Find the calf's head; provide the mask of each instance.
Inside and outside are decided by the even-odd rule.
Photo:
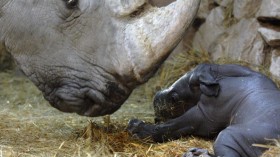
[[[0,5],[0,44],[10,52],[23,71],[35,84],[42,92],[51,105],[65,112],[75,112],[81,115],[90,116],[98,116],[112,113],[118,109],[136,86],[147,81],[154,73],[176,45],[186,28],[192,21],[197,11],[199,0],[179,0],[161,8],[155,8],[148,4],[146,0],[1,0]]]
[[[153,102],[155,113],[155,122],[158,123],[166,121],[180,116],[185,112],[192,107],[196,105],[199,100],[201,93],[199,86],[199,84],[191,84],[190,80],[193,74],[193,70],[183,76],[175,82],[168,88],[161,91],[157,92],[154,98],[154,102]]]
[[[219,93],[220,86],[216,78],[217,73],[213,73],[212,66],[209,64],[200,64],[193,70],[185,74],[168,88],[158,92],[155,96],[153,106],[154,104],[155,116],[155,122],[158,123],[166,121],[180,116],[199,102],[202,94],[206,96],[213,97],[217,97]],[[218,67],[218,65],[214,65],[214,67]]]

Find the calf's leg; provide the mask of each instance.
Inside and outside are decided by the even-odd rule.
[[[207,119],[198,107],[194,106],[196,107],[194,107],[190,109],[181,116],[161,124],[147,124],[140,120],[134,119],[129,122],[128,127],[128,131],[134,136],[143,139],[150,137],[155,141],[157,142],[161,142],[173,139],[177,139],[183,136],[188,135],[197,135],[201,136],[210,137],[214,135],[211,133],[217,132],[217,128],[221,128],[219,127],[215,127],[215,124],[213,124],[209,121]]]

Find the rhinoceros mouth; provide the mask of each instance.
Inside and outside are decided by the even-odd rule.
[[[103,94],[104,97],[101,100],[100,99],[94,90],[91,90],[87,95],[87,99],[85,100],[88,100],[88,97],[91,103],[86,103],[85,109],[80,113],[77,113],[81,115],[93,117],[98,116],[102,116],[107,114],[111,114],[118,110],[131,93],[131,90],[128,90],[128,88],[124,88],[119,86],[121,85],[113,82],[107,82],[106,85],[106,90]],[[110,99],[103,99],[105,97]],[[91,102],[95,101],[94,102],[94,103]]]
[[[61,111],[71,113],[76,113],[80,115],[92,117],[102,116],[104,115],[111,114],[118,110],[131,93],[131,91],[116,83],[112,82],[107,82],[105,90],[98,90],[94,88],[84,87],[86,88],[80,88],[83,86],[77,85],[77,82],[73,83],[66,82],[68,83],[58,88],[57,88],[44,97],[50,102],[50,104],[54,107]]]

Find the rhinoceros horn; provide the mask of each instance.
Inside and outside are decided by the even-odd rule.
[[[154,72],[158,67],[168,56],[173,48],[177,45],[186,29],[192,22],[196,14],[200,4],[200,0],[178,0],[165,7],[159,8],[151,7],[147,11],[148,13],[144,15],[140,18],[127,25],[125,30],[126,36],[126,44],[125,46],[134,68],[133,70],[135,75],[139,82],[145,82]]]

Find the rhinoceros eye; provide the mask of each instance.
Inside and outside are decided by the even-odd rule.
[[[78,2],[80,1],[77,0],[64,0],[66,4],[67,8],[72,9],[76,8],[78,6]]]

